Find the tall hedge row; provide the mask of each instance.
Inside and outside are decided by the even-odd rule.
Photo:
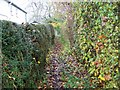
[[[47,52],[48,52],[50,47],[54,44],[54,36],[55,38],[54,31],[52,25],[46,24],[36,24],[38,25],[30,24],[17,24],[13,22],[8,21],[0,20],[0,29],[2,32],[2,58],[3,56],[2,63],[3,69],[2,78],[2,82],[3,88],[15,88],[22,87],[20,88],[30,87],[28,88],[36,87],[35,81],[36,82],[42,78],[42,73],[44,70],[44,64],[45,66]]]
[[[119,16],[119,11],[118,6],[119,8],[119,3],[117,2],[92,2],[88,3],[84,2],[78,2],[73,4],[74,8],[75,6],[75,12],[73,12],[74,16],[74,22],[75,28],[74,26],[75,36],[75,43],[74,47],[75,47],[74,53],[76,56],[77,60],[85,66],[88,71],[90,75],[90,76],[87,77],[88,86],[94,88],[98,87],[109,88],[118,88],[119,84],[119,71],[118,69],[119,63],[118,55],[119,57],[118,46],[118,38],[120,31],[119,26],[120,28],[120,22],[118,18]]]

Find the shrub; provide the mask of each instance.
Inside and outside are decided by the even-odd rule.
[[[118,87],[117,85],[119,72],[118,71],[118,38],[119,28],[118,30],[119,25],[117,7],[118,7],[117,4],[119,3],[113,3],[97,2],[85,3],[78,2],[73,4],[76,12],[73,12],[75,21],[74,23],[75,25],[74,30],[75,28],[75,43],[74,45],[75,49],[73,50],[75,54],[78,61],[84,65],[89,72],[90,76],[89,78],[90,78],[91,83],[97,83],[97,86],[95,87],[113,88],[117,88]]]
[[[49,49],[53,44],[54,42],[54,30],[52,26],[50,25],[36,25],[28,24],[24,25],[22,24],[20,25],[13,22],[1,20],[0,23],[0,28],[2,31],[2,52],[3,60],[2,64],[3,68],[2,78],[3,82],[2,81],[3,88],[25,88],[27,87],[32,88],[36,88],[36,82],[40,80],[42,77],[46,60],[46,56]]]

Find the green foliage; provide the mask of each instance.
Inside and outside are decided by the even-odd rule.
[[[58,35],[59,36],[61,36],[61,26],[63,22],[64,21],[59,18],[54,18],[52,17],[48,19],[47,18],[46,22],[51,24],[54,28],[56,32]],[[56,34],[56,36],[57,36],[57,35]]]
[[[72,28],[74,31],[74,46],[71,51],[69,41],[65,40],[65,36],[61,29],[67,24],[67,20],[62,21],[62,19],[52,18],[46,22],[51,24],[43,24],[35,25],[33,24],[19,25],[15,23],[7,21],[0,21],[0,28],[2,36],[2,50],[3,64],[2,62],[3,70],[2,76],[3,80],[3,88],[14,88],[23,87],[21,88],[28,87],[35,88],[38,86],[38,82],[41,82],[43,79],[42,87],[47,82],[45,77],[43,73],[44,71],[44,66],[46,62],[46,56],[50,47],[54,44],[54,37],[55,39],[54,28],[61,36],[56,38],[56,44],[58,39],[64,45],[58,56],[62,63],[61,66],[64,67],[61,73],[62,80],[64,81],[63,86],[66,88],[119,88],[119,76],[120,78],[118,67],[119,63],[118,62],[118,54],[119,56],[118,43],[119,28],[118,11],[118,3],[112,2],[108,3],[104,2],[93,2],[89,3],[83,2],[75,2],[72,4],[73,10],[74,24]],[[54,53],[49,57],[53,57]],[[58,46],[55,50],[60,48]]]
[[[86,67],[90,74],[90,76],[89,78],[93,81],[91,82],[95,81],[98,82],[96,87],[113,88],[117,88],[118,74],[119,73],[118,70],[118,40],[119,26],[118,15],[116,11],[115,11],[117,8],[117,3],[104,3],[100,2],[88,3],[84,3],[78,2],[73,4],[75,10],[74,15],[75,23],[74,21],[75,27],[74,26],[75,32],[75,37],[74,52],[78,61],[84,65]],[[97,80],[93,79],[96,78],[97,78]]]
[[[61,53],[60,60],[65,63],[65,67],[62,74],[62,80],[64,81],[63,86],[66,88],[114,88],[118,88],[119,84],[119,79],[118,60],[119,51],[118,50],[118,35],[120,30],[119,29],[118,10],[118,3],[114,2],[89,2],[91,3],[85,2],[75,2],[72,4],[73,10],[74,24],[72,29],[74,30],[74,46],[71,51],[69,47],[69,41],[65,40],[64,34],[63,36],[62,34],[60,38],[64,48]],[[87,73],[88,74],[83,73],[84,77],[79,77],[78,72],[76,76],[76,71],[80,72],[84,71],[84,68]],[[59,29],[58,27],[62,27],[63,24],[61,26],[56,23],[56,20],[53,24],[53,26],[57,29],[61,31],[61,28]],[[71,61],[66,59],[70,55],[75,58],[75,60]],[[71,65],[77,60],[79,65]],[[67,23],[67,20],[63,20],[65,21],[62,23]],[[71,68],[75,66],[77,68]],[[66,6],[65,6],[65,7],[69,8]],[[67,60],[66,62],[64,61]],[[67,71],[66,69],[67,66]]]
[[[62,58],[60,58],[65,60],[66,56],[69,54],[76,58],[80,65],[84,65],[82,66],[88,71],[88,75],[85,76],[87,77],[79,78],[74,75],[72,75],[74,70],[72,68],[70,61],[67,62],[65,66],[69,68],[68,72],[67,70],[63,70],[64,73],[61,79],[65,81],[64,87],[69,88],[118,88],[119,86],[119,76],[120,78],[118,67],[119,62],[118,58],[119,54],[118,45],[119,28],[118,11],[118,3],[113,2],[115,3],[96,2],[92,3],[78,2],[74,2],[73,5],[74,25],[73,29],[75,33],[74,36],[75,36],[74,40],[75,40],[74,46],[72,49],[72,51],[70,51],[68,45],[69,47],[68,42],[65,42],[64,38],[64,34],[61,39],[64,44],[65,48],[63,52],[62,50]],[[78,66],[75,67],[79,70],[76,71],[78,71],[82,70],[78,68]]]
[[[50,47],[54,44],[54,36],[55,38],[53,27],[50,25],[35,25],[29,24],[23,25],[19,25],[15,23],[8,21],[3,21],[5,20],[1,21],[0,22],[0,28],[2,31],[2,58],[3,56],[2,64],[3,68],[2,79],[3,80],[2,84],[3,88],[35,88],[37,87],[36,82],[40,80],[43,76],[42,75],[44,71],[44,67],[46,62],[46,56]]]
[[[63,26],[66,27],[65,24],[65,20],[63,21],[60,16],[59,18],[58,18],[50,18],[45,22],[51,23],[49,24],[53,25],[55,32],[56,30],[57,36],[56,34],[56,39],[59,39],[60,41],[63,45],[65,50],[63,51],[68,51],[66,52],[70,51],[69,41],[65,39],[65,34],[64,36],[65,32],[63,34],[62,29]],[[63,31],[65,31],[64,29]]]

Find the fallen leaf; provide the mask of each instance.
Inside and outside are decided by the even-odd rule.
[[[107,80],[107,81],[111,79],[112,79],[111,75],[109,74],[104,76],[105,80]]]
[[[97,38],[102,39],[107,37],[105,35],[101,35]]]
[[[105,81],[105,78],[100,75],[99,76],[98,78],[103,81]]]
[[[38,64],[40,64],[40,61],[38,61]]]

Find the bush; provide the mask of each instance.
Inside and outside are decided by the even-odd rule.
[[[75,46],[74,44],[75,49],[73,50],[75,54],[78,61],[84,65],[89,72],[90,76],[90,80],[91,84],[97,84],[96,88],[97,87],[110,88],[118,88],[117,84],[118,80],[119,73],[118,70],[118,38],[119,28],[118,30],[119,25],[117,7],[118,7],[117,4],[119,3],[102,3],[104,2],[84,3],[78,2],[73,4],[75,8],[74,16],[75,22],[74,21],[75,27],[74,26],[75,32]]]
[[[55,35],[54,34],[54,30],[52,26],[50,25],[36,25],[28,24],[22,25],[24,24],[19,25],[13,22],[1,20],[0,23],[0,28],[2,31],[2,52],[3,60],[2,64],[3,68],[2,78],[3,82],[2,81],[3,88],[25,88],[27,87],[32,88],[36,88],[36,82],[40,80],[42,77],[46,60],[46,56],[50,47],[54,44],[54,39]]]

